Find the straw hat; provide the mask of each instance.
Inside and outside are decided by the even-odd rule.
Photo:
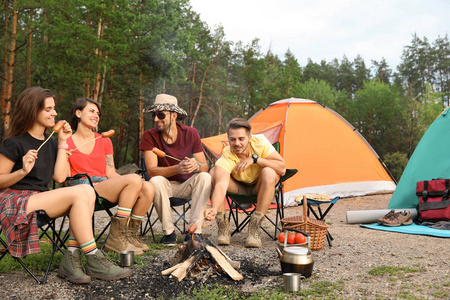
[[[143,109],[143,113],[151,113],[155,111],[167,111],[176,112],[178,116],[176,120],[181,120],[185,119],[188,115],[186,111],[181,108],[176,104],[178,104],[177,99],[173,96],[166,94],[158,94],[155,99],[155,103],[149,107],[147,107]]]

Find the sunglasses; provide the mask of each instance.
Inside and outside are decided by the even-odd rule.
[[[161,120],[165,119],[168,114],[167,114],[163,112],[154,112],[153,111],[152,116],[154,120],[155,116],[159,117],[157,118]]]

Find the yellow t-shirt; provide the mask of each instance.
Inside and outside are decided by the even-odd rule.
[[[226,146],[223,150],[222,155],[218,160],[215,165],[219,166],[231,174],[233,177],[235,179],[246,184],[255,184],[259,177],[262,169],[259,165],[255,164],[250,165],[245,171],[238,174],[234,171],[235,167],[240,161],[236,154],[231,150],[230,146]],[[252,135],[252,136],[249,142],[249,157],[256,153],[260,158],[265,158],[271,154],[275,149],[272,145],[267,139],[264,135]]]

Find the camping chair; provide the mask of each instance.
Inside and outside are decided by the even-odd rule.
[[[312,213],[316,219],[320,221],[325,222],[325,217],[340,198],[339,196],[335,197],[335,198],[328,201],[321,201],[310,199],[307,198],[308,214],[308,216]],[[332,242],[334,239],[327,229],[327,232],[326,237],[330,247],[332,246]],[[328,204],[328,205],[324,212],[321,207],[321,205],[325,205]],[[302,205],[303,204],[303,200],[298,203],[298,205]],[[317,209],[317,213],[314,209],[315,206]]]
[[[55,255],[58,250],[63,254],[64,254],[63,248],[66,248],[65,243],[69,236],[69,230],[63,231],[63,226],[67,216],[62,217],[62,220],[58,230],[57,228],[56,221],[57,219],[49,217],[44,210],[36,210],[37,218],[37,224],[40,231],[39,240],[46,236],[52,244],[52,251],[46,270],[41,281],[28,267],[27,267],[22,258],[12,256],[33,278],[38,284],[45,284]],[[0,242],[3,246],[5,251],[0,253],[0,260],[2,260],[9,252],[8,246],[5,240],[0,237]],[[2,233],[2,229],[0,226],[0,234]]]
[[[114,216],[110,209],[116,206],[117,204],[109,202],[108,200],[100,196],[95,191],[96,197],[95,207],[94,210],[94,214],[92,218],[92,224],[93,232],[95,232],[95,212],[100,211],[105,211],[109,217]],[[87,178],[91,186],[94,187],[91,177],[86,173],[81,173],[74,176],[66,178],[66,182],[78,179]],[[103,228],[100,234],[98,234],[95,240],[96,244],[100,240],[106,231],[111,225],[111,221],[108,221],[107,225]],[[100,248],[102,251],[106,244],[106,242],[109,236],[109,232]]]
[[[241,232],[249,222],[251,216],[256,209],[257,195],[243,195],[228,193],[227,192],[226,197],[230,210],[229,218],[232,218],[236,228],[231,234],[231,236],[237,232]],[[277,240],[277,231],[281,232],[283,230],[278,226],[278,222],[284,217],[284,197],[283,192],[284,182],[291,177],[295,175],[298,171],[297,169],[286,169],[286,174],[281,177],[276,185],[274,198],[276,203],[276,210],[275,221],[269,218],[269,216],[265,213],[265,218],[275,227],[274,234],[273,236],[262,226],[260,228],[274,240]],[[243,211],[246,215],[244,219],[240,223],[238,218],[239,210]]]
[[[174,197],[169,197],[171,210],[177,214],[177,218],[173,225],[179,230],[182,235],[186,232],[186,225],[189,223],[186,219],[186,215],[187,211],[192,207],[190,203],[191,199],[186,199]],[[143,222],[141,224],[140,233],[142,237],[150,230],[152,235],[153,241],[156,242],[155,235],[154,237],[153,227],[158,220],[157,217],[152,223],[151,216],[154,209],[154,205],[152,205],[151,209],[148,211],[146,217],[148,218]],[[146,181],[150,180],[145,163],[145,159],[146,158],[142,157],[141,162],[141,168],[143,169],[137,171],[137,173],[140,173]],[[183,225],[183,229],[182,231],[178,224],[181,221]],[[181,213],[177,209],[177,207],[182,207]]]

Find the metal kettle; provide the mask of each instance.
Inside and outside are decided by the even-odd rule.
[[[276,249],[279,257],[282,270],[282,273],[299,273],[305,277],[310,277],[312,273],[314,262],[310,248],[310,235],[304,232],[297,229],[289,229],[292,231],[298,232],[302,234],[306,237],[306,242],[302,245],[307,245],[307,247],[296,246],[288,247],[287,242],[287,231],[285,232],[285,236],[284,247],[279,247]]]

